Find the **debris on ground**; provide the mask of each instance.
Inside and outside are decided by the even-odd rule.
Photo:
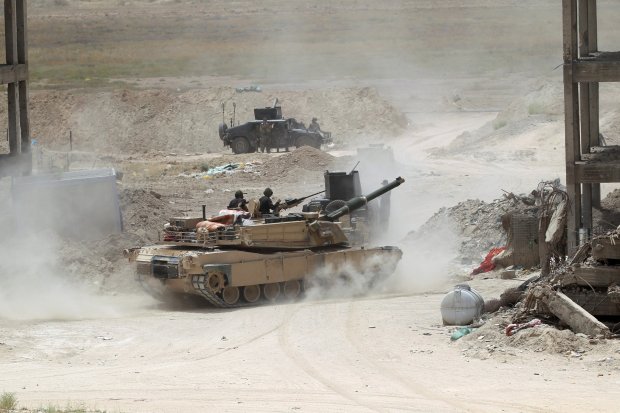
[[[473,332],[474,330],[473,328],[467,327],[463,327],[456,329],[451,335],[451,341],[455,341]]]
[[[474,275],[491,271],[495,268],[495,264],[492,259],[497,256],[501,253],[506,250],[506,247],[499,247],[497,248],[492,248],[488,253],[483,261],[480,266],[474,269],[471,274]]]
[[[178,175],[180,177],[186,177],[200,179],[208,179],[214,176],[224,174],[230,174],[238,172],[250,173],[254,173],[258,174],[260,171],[259,169],[263,162],[255,161],[244,163],[239,162],[237,163],[229,163],[210,168],[207,171],[190,173],[184,172]]]
[[[489,246],[482,264],[471,273],[474,275],[491,271],[498,278],[513,279],[521,277],[532,271],[533,276],[518,286],[505,290],[498,299],[490,299],[484,303],[484,313],[481,318],[482,328],[477,337],[484,337],[484,342],[496,343],[496,339],[507,344],[530,337],[554,336],[556,330],[563,340],[569,337],[582,337],[592,341],[618,336],[620,312],[620,227],[594,237],[590,240],[584,240],[571,257],[566,258],[566,223],[569,201],[565,189],[556,181],[543,181],[530,195],[517,195],[506,191],[504,197],[488,204],[480,201],[467,201],[449,209],[442,209],[417,232],[428,231],[439,215],[450,215],[465,237],[460,251],[467,258],[472,257],[475,249],[494,239],[495,244]],[[581,357],[584,352],[570,345],[561,349],[568,355],[575,354]],[[499,351],[499,347],[494,344],[485,347],[488,352]],[[504,241],[505,249],[499,245]],[[618,198],[613,192],[611,197]]]
[[[511,336],[515,334],[517,332],[524,329],[528,328],[532,328],[538,326],[542,324],[542,320],[536,318],[528,322],[516,324],[517,323],[512,323],[507,326],[506,327],[504,331],[507,336]]]
[[[259,85],[248,85],[250,86],[236,87],[235,90],[237,93],[250,92],[262,92],[262,87]]]

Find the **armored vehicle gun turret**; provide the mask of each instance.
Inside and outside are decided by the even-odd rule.
[[[365,196],[352,198],[339,208],[329,213],[308,212],[283,216],[252,219],[240,210],[210,218],[185,218],[173,219],[165,227],[164,244],[131,249],[126,251],[128,258],[136,263],[136,277],[145,289],[157,298],[164,299],[168,296],[181,294],[201,296],[216,307],[231,307],[255,303],[262,298],[272,302],[282,295],[291,299],[297,297],[304,289],[305,284],[317,271],[326,270],[336,279],[347,272],[364,273],[370,282],[391,273],[402,256],[400,249],[392,246],[372,247],[351,245],[339,219],[403,183],[405,179],[399,178]]]

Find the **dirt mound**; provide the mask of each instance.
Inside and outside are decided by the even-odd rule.
[[[613,210],[611,209],[620,210],[620,189],[614,189],[613,191],[608,194],[605,198],[601,200],[601,206],[606,209]]]
[[[369,136],[394,137],[402,133],[407,125],[406,117],[387,102],[372,88],[341,88],[294,91],[277,91],[258,93],[238,93],[231,87],[182,90],[157,89],[141,90],[130,89],[109,91],[87,92],[74,90],[52,91],[40,90],[31,92],[31,120],[32,136],[46,148],[64,150],[69,148],[69,131],[73,132],[73,149],[109,153],[132,153],[145,154],[159,151],[180,153],[213,152],[224,150],[218,135],[218,126],[223,120],[221,104],[226,104],[225,118],[228,123],[232,114],[232,103],[236,103],[236,123],[243,123],[254,119],[253,108],[270,106],[277,97],[282,106],[285,117],[294,117],[307,123],[316,115],[323,130],[330,131],[336,142],[345,144],[355,142]],[[0,127],[5,129],[6,117],[4,107],[0,112]]]
[[[122,189],[120,192],[120,203],[126,232],[135,236],[131,239],[139,244],[157,241],[159,236],[159,231],[167,220],[173,216],[180,215],[172,206],[172,205],[161,199],[161,195],[156,192],[142,189]]]
[[[532,91],[515,100],[493,120],[477,130],[462,134],[447,146],[433,150],[431,154],[435,157],[452,156],[470,156],[490,161],[496,161],[500,159],[517,160],[530,160],[543,159],[553,148],[562,147],[563,143],[562,126],[559,122],[563,121],[563,91],[561,82],[552,82],[544,80],[538,83]]]
[[[263,171],[269,176],[282,176],[294,168],[310,171],[323,171],[329,168],[332,163],[335,159],[335,157],[323,151],[310,147],[304,146],[284,155],[277,157],[271,159],[263,165]]]

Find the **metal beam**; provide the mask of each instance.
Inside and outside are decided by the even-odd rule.
[[[607,60],[603,60],[596,58],[576,61],[572,64],[575,65],[573,82],[620,82],[620,61]]]
[[[5,28],[6,62],[7,65],[18,65],[17,38],[17,19],[16,0],[5,0],[4,7]],[[9,150],[11,155],[15,155],[21,152],[21,139],[17,139],[20,134],[19,126],[18,88],[16,82],[8,83],[7,89],[8,99],[8,120]]]
[[[15,83],[24,80],[28,80],[28,64],[0,64],[0,84]]]
[[[18,86],[19,110],[19,119],[21,142],[21,149],[23,153],[31,152],[31,144],[29,118],[28,76],[28,47],[27,24],[27,9],[26,0],[17,2],[16,16],[17,22],[17,51],[18,63],[24,66],[25,70],[25,76],[19,79]]]

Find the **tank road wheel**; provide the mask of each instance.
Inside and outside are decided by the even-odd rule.
[[[280,287],[279,283],[272,283],[270,284],[264,284],[263,287],[263,294],[266,299],[270,301],[275,301],[278,297],[280,293]]]
[[[297,297],[301,291],[301,283],[297,280],[289,280],[284,283],[284,296],[288,299],[293,299]]]
[[[243,296],[247,303],[254,303],[258,301],[261,293],[259,285],[248,285],[250,286],[245,286],[243,289]]]
[[[234,153],[237,154],[246,153],[250,152],[250,145],[248,141],[245,137],[236,137],[231,143],[231,147]]]
[[[206,283],[208,288],[211,292],[216,293],[223,289],[224,287],[224,279],[223,274],[219,273],[209,273],[207,277],[207,283]]]
[[[240,292],[238,287],[230,286],[226,286],[222,292],[222,297],[225,303],[229,305],[233,305],[237,303],[239,300],[240,296]]]

